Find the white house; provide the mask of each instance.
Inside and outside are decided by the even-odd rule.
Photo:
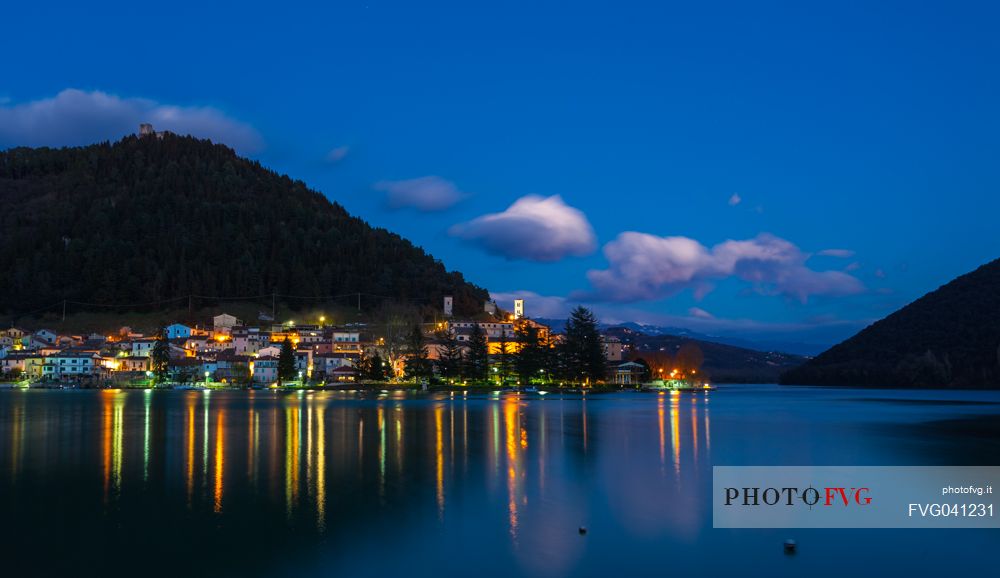
[[[213,328],[216,333],[230,334],[232,328],[242,324],[239,319],[234,316],[224,313],[213,317]]]
[[[273,357],[277,358],[280,357],[281,347],[277,345],[270,345],[260,349],[257,353],[259,357]]]
[[[57,378],[77,376],[88,376],[96,374],[99,364],[100,356],[93,352],[84,352],[62,351],[45,357],[41,376]]]
[[[131,343],[131,357],[146,357],[150,356],[157,340],[154,338],[140,338],[138,339],[134,339]]]
[[[360,359],[360,354],[356,353],[341,352],[320,353],[313,357],[313,374],[325,375],[329,377],[334,376],[333,371],[342,367],[355,367]]]
[[[331,332],[331,341],[335,343],[358,343],[360,340],[360,333],[356,331],[346,331],[336,330]]]

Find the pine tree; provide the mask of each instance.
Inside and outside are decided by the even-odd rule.
[[[514,368],[522,384],[528,385],[533,379],[538,379],[542,370],[546,368],[548,361],[548,346],[541,341],[538,329],[532,325],[524,323],[516,330],[520,348],[514,356]]]
[[[377,351],[374,351],[369,354],[363,354],[359,362],[359,372],[364,379],[376,381],[384,381],[386,378],[386,368],[382,359]]]
[[[284,381],[293,379],[296,373],[295,364],[295,353],[291,339],[287,338],[282,342],[278,364],[278,386],[283,385]]]
[[[487,336],[478,323],[474,323],[469,336],[469,345],[465,360],[465,376],[475,381],[481,381],[487,379],[489,367],[488,358],[488,340]]]
[[[448,331],[440,331],[437,336],[440,344],[439,351],[439,357],[437,361],[438,372],[442,378],[447,379],[459,378],[464,374],[463,361],[463,347],[452,333]]]
[[[566,377],[572,381],[592,383],[604,379],[606,370],[606,362],[603,343],[598,328],[597,319],[591,311],[579,305],[572,312],[566,323],[563,342],[559,348],[560,360],[560,365]]]
[[[406,341],[406,348],[408,357],[404,363],[404,370],[405,376],[409,379],[415,379],[430,378],[432,371],[432,367],[428,358],[428,352],[426,346],[426,341],[419,325],[414,325]]]

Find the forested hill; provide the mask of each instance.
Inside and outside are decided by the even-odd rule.
[[[398,235],[368,225],[304,184],[269,170],[222,145],[167,133],[162,138],[129,136],[118,142],[63,149],[17,148],[0,153],[0,313],[27,312],[65,299],[99,304],[148,303],[190,294],[239,297],[272,294],[317,297],[356,292],[425,304],[439,305],[444,295],[454,295],[456,314],[480,312],[488,291],[466,282],[460,272],[448,272],[442,263]],[[364,306],[373,306],[376,299],[364,299]]]
[[[849,385],[916,387],[1000,388],[1000,260],[996,260],[950,282],[830,349],[809,362],[784,374],[781,382],[792,384]]]

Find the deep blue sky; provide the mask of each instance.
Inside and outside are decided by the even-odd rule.
[[[116,136],[123,129],[80,123],[60,132],[45,124],[62,91],[77,88],[84,102],[95,90],[137,104],[122,116],[131,125],[136,111],[176,105],[190,118],[177,126],[197,134],[202,120],[190,107],[212,107],[208,117],[240,124],[256,138],[230,143],[264,164],[305,181],[369,222],[400,233],[498,295],[527,290],[552,299],[529,299],[529,313],[550,313],[582,298],[608,319],[633,318],[721,332],[769,332],[810,340],[834,340],[1000,254],[997,231],[1000,142],[997,3],[845,2],[550,3],[546,2],[340,2],[324,9],[297,3],[208,2],[138,3],[17,3],[5,7],[0,84],[0,144],[69,144]],[[586,272],[610,269],[602,248],[626,230],[656,237],[686,237],[706,247],[770,234],[795,246],[792,266],[747,258],[768,240],[737,250],[747,261],[699,260],[693,279],[654,251],[648,261],[665,275],[639,293],[627,295],[630,281],[611,289],[595,287]],[[583,213],[593,230],[593,241],[541,262],[524,247],[505,257],[473,218],[502,211],[524,195],[558,196]],[[392,209],[386,197],[394,182],[431,176],[453,183],[462,200],[445,210]],[[516,225],[508,233],[541,247],[548,241]],[[626,263],[607,276],[626,270],[645,276],[644,264]],[[58,114],[88,115],[86,102]],[[326,156],[341,146],[347,154],[333,163]],[[204,131],[224,140],[227,128]],[[628,244],[623,259],[642,252]],[[837,279],[812,274],[840,270]]]

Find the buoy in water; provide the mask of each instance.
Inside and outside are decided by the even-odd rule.
[[[579,534],[582,535],[586,535],[587,531],[587,528],[584,526],[580,526],[579,529]]]
[[[787,539],[784,543],[784,552],[787,554],[794,554],[796,551],[796,544],[795,540],[791,539]]]

